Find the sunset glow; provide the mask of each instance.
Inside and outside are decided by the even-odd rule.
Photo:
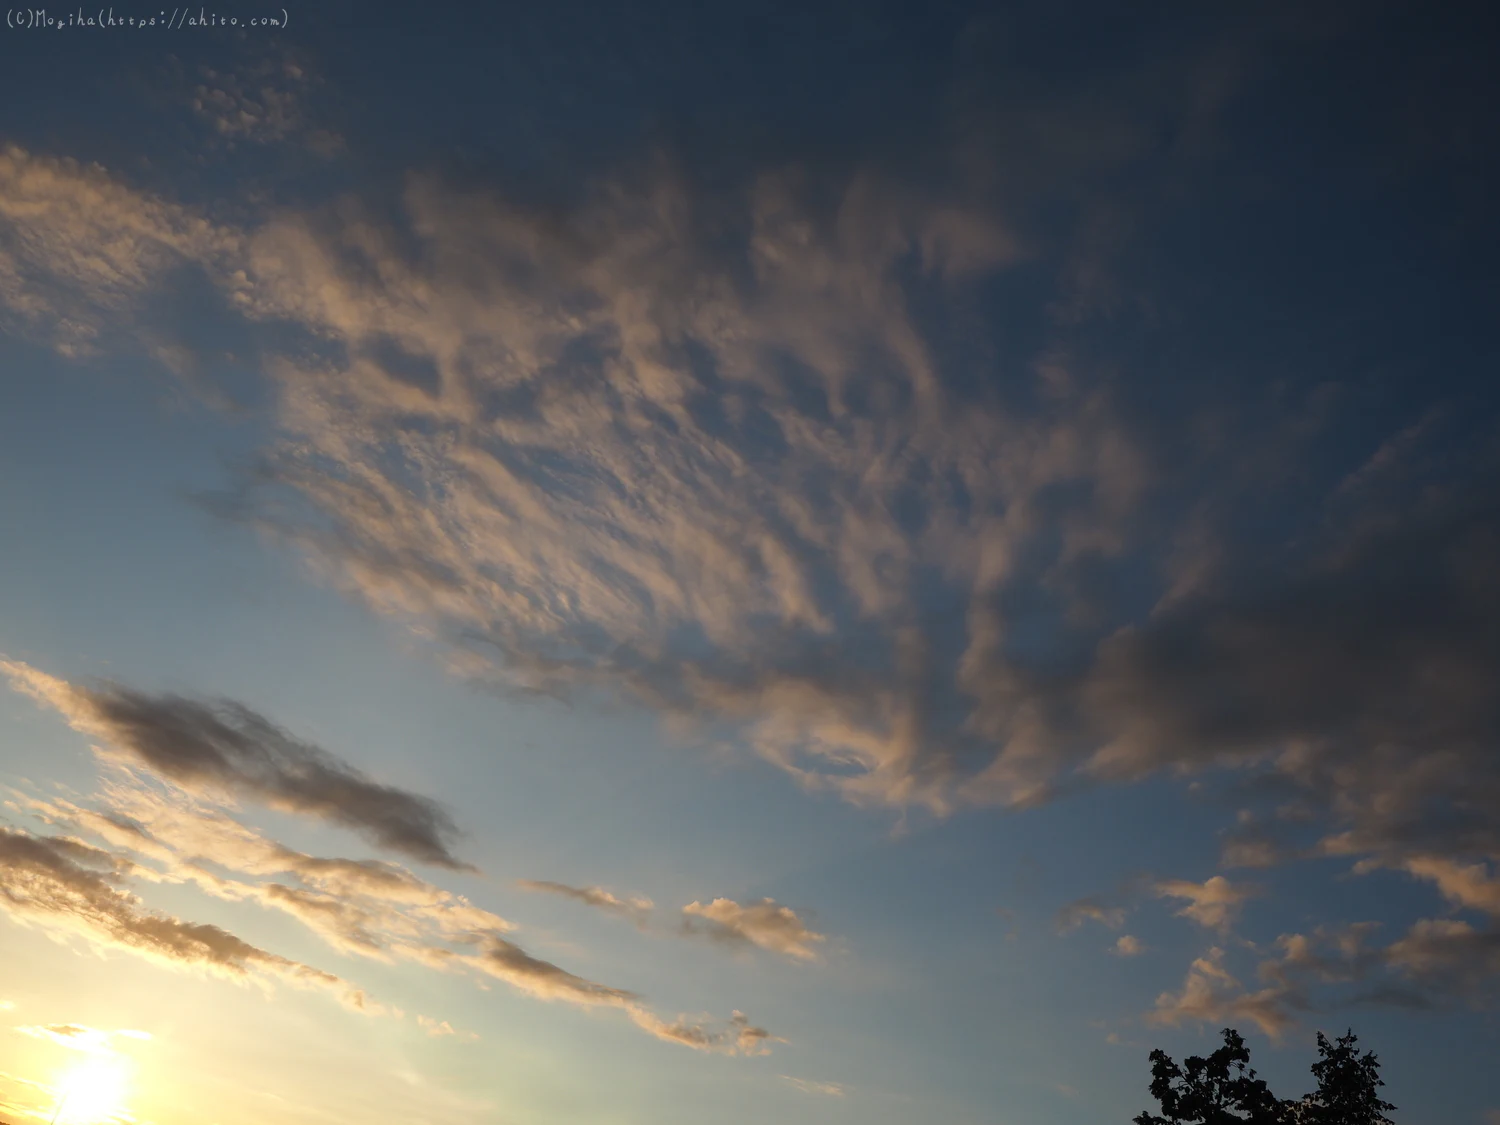
[[[109,1057],[93,1057],[72,1065],[63,1072],[58,1081],[59,1103],[53,1114],[58,1125],[106,1125],[121,1119],[127,1112],[126,1100],[128,1070],[123,1060]]]

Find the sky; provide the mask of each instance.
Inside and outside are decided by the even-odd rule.
[[[1092,1125],[1150,1109],[1148,1053],[1205,1054],[1234,1026],[1279,1095],[1304,1094],[1319,1030],[1377,1050],[1399,1125],[1498,1125],[1500,954],[1500,444],[1496,16],[1470,5],[961,3],[310,5],[158,10],[126,4],[98,13],[12,11],[0,40],[0,1111],[7,1124],[750,1125]]]

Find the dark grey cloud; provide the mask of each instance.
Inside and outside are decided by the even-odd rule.
[[[479,970],[506,981],[519,989],[544,999],[563,999],[586,1005],[598,1004],[624,1007],[638,999],[635,993],[589,981],[550,962],[534,957],[512,942],[498,937],[491,937],[485,941],[481,950],[469,962]]]
[[[232,700],[206,702],[169,694],[151,695],[111,683],[89,688],[70,685],[17,662],[0,662],[15,687],[58,709],[74,725],[104,740],[109,750],[189,790],[215,787],[290,811],[321,818],[354,829],[378,845],[420,861],[457,870],[473,870],[450,850],[459,830],[446,810],[429,798],[374,781],[354,767],[315,745],[298,740],[252,709]]]
[[[1432,497],[1414,510],[1391,514],[1288,574],[1253,573],[1233,576],[1220,588],[1187,598],[1142,624],[1107,639],[1078,695],[1107,742],[1089,757],[1086,769],[1097,778],[1136,778],[1166,768],[1240,765],[1264,772],[1290,829],[1310,817],[1326,831],[1315,851],[1402,859],[1420,854],[1500,856],[1500,698],[1492,688],[1500,679],[1500,513],[1487,477],[1457,495]],[[1248,825],[1243,841],[1258,857],[1276,853],[1265,822]]]

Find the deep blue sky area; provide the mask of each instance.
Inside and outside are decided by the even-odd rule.
[[[104,12],[158,27],[76,27],[81,10],[12,11],[0,43],[0,1120],[155,1125],[409,1121],[435,1125],[686,1125],[687,1121],[1072,1125],[1126,1121],[1150,1105],[1148,1051],[1205,1055],[1236,1027],[1278,1095],[1305,1093],[1318,1032],[1353,1030],[1380,1058],[1396,1125],[1500,1125],[1490,1061],[1500,1047],[1500,282],[1500,26],[1484,5],[963,3],[312,5],[284,10],[225,0],[202,28],[128,1]]]

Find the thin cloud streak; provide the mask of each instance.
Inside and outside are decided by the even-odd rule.
[[[311,856],[274,841],[203,798],[172,791],[163,793],[128,771],[103,788],[104,810],[90,809],[69,801],[21,797],[16,806],[47,822],[94,834],[127,854],[110,853],[78,841],[83,855],[108,858],[118,873],[150,881],[190,882],[210,895],[234,902],[251,902],[288,914],[340,953],[390,964],[400,961],[435,970],[498,980],[533,999],[622,1010],[635,1026],[660,1039],[699,1050],[736,1054],[763,1054],[777,1038],[738,1015],[724,1023],[659,1017],[636,992],[595,982],[536,956],[505,936],[516,928],[511,922],[388,862]],[[439,1023],[417,1021],[429,1035],[445,1035]]]
[[[633,896],[623,899],[606,889],[598,886],[578,887],[553,881],[522,879],[515,883],[522,890],[561,896],[607,912],[631,918],[642,924],[653,908],[652,900],[643,896]]]
[[[107,752],[139,764],[177,785],[196,791],[219,790],[260,800],[273,807],[316,817],[354,829],[381,846],[426,863],[458,870],[475,870],[452,854],[450,843],[459,833],[448,812],[430,799],[370,780],[360,771],[316,746],[297,740],[248,707],[230,700],[206,703],[171,695],[149,695],[112,683],[93,688],[78,687],[19,662],[0,659],[0,670],[16,689],[57,711],[77,730],[103,740]]]
[[[0,907],[20,922],[37,925],[53,933],[79,935],[98,949],[128,952],[171,968],[203,971],[237,981],[278,981],[298,987],[328,991],[352,1009],[374,1012],[380,1009],[368,1003],[363,992],[332,974],[268,952],[215,925],[195,923],[145,909],[137,898],[118,886],[133,865],[117,856],[72,838],[39,836],[0,826]]]

